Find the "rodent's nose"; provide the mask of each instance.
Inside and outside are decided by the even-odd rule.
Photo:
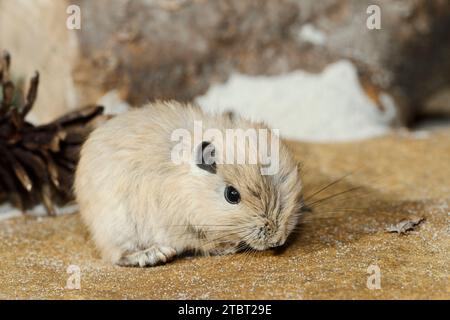
[[[270,221],[266,221],[264,225],[266,232],[270,233],[275,230],[275,225],[271,222]]]
[[[269,246],[272,248],[274,248],[278,246],[278,243],[271,243]]]
[[[258,235],[260,238],[265,240],[266,241],[271,243],[267,243],[268,247],[269,246],[271,245],[272,241],[269,240],[273,239],[273,238],[276,231],[276,225],[271,221],[268,220],[263,222],[263,224],[259,226]]]

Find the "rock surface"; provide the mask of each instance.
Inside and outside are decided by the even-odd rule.
[[[359,143],[333,144],[320,144],[290,143],[297,156],[304,164],[305,193],[307,197],[320,187],[348,173],[352,173],[327,191],[310,199],[309,203],[335,193],[356,187],[360,189],[320,203],[313,214],[307,215],[300,231],[285,250],[217,257],[191,257],[181,258],[168,265],[142,269],[110,266],[100,260],[77,214],[52,218],[23,217],[0,222],[0,298],[7,299],[25,298],[56,299],[200,299],[231,298],[302,299],[369,298],[407,299],[412,298],[450,299],[450,199],[450,132],[448,129],[426,135],[400,133]],[[387,227],[412,218],[425,218],[424,222],[404,235],[386,232]],[[81,271],[81,290],[66,289],[68,265],[78,265]],[[381,274],[381,289],[368,290],[367,282],[370,275],[367,270],[372,265],[379,266]]]
[[[411,119],[426,98],[450,81],[450,46],[448,41],[450,30],[450,3],[446,0],[403,0],[392,2],[377,0],[370,1],[342,0],[251,0],[209,1],[205,0],[123,1],[98,0],[54,1],[30,1],[0,0],[0,47],[9,50],[22,71],[21,76],[29,76],[36,68],[42,72],[42,84],[36,117],[42,121],[48,121],[70,109],[94,102],[110,90],[119,90],[122,98],[136,106],[152,99],[165,99],[190,100],[204,93],[212,83],[224,81],[233,71],[253,75],[274,75],[298,69],[318,72],[331,62],[347,58],[357,64],[361,79],[370,97],[377,101],[379,91],[384,90],[395,96],[403,120]],[[81,30],[66,29],[67,8],[71,4],[78,5],[81,11]],[[379,5],[381,30],[372,30],[367,27],[369,5]]]

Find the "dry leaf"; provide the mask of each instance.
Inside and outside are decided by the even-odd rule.
[[[394,225],[389,226],[386,230],[391,233],[405,234],[409,231],[413,230],[419,225],[426,220],[422,217],[416,217],[418,218],[406,219],[405,219]]]

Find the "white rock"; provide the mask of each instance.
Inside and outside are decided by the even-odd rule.
[[[322,46],[326,44],[327,37],[326,37],[325,33],[324,33],[311,24],[304,24],[300,29],[298,36],[299,40],[311,43],[315,45]]]
[[[212,85],[206,94],[197,98],[196,102],[207,112],[220,112],[231,110],[236,112],[249,119],[266,121],[272,128],[279,129],[282,136],[287,138],[307,141],[326,142],[348,141],[368,138],[388,133],[391,129],[391,124],[396,116],[396,108],[392,99],[386,93],[382,94],[381,98],[385,111],[381,111],[366,95],[359,82],[356,68],[351,62],[343,60],[329,65],[320,74],[312,74],[301,70],[277,76],[250,76],[239,74],[233,74],[226,83]]]

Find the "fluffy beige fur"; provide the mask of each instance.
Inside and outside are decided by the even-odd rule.
[[[191,163],[175,164],[171,160],[171,152],[177,142],[171,141],[171,135],[175,129],[184,128],[192,132],[194,120],[201,120],[204,128],[216,128],[222,131],[229,128],[266,128],[261,124],[257,124],[228,115],[205,115],[199,107],[171,102],[156,102],[113,118],[92,133],[83,147],[76,174],[75,189],[83,219],[91,231],[92,236],[104,259],[116,264],[144,266],[167,262],[176,255],[189,250],[207,254],[222,254],[236,252],[243,243],[255,249],[260,250],[284,244],[297,223],[301,209],[301,185],[296,162],[285,145],[280,142],[280,169],[276,175],[264,176],[260,174],[259,165],[217,164],[217,173],[210,173],[200,169]],[[230,204],[223,198],[226,185],[231,185],[240,192],[241,200],[240,204]]]

